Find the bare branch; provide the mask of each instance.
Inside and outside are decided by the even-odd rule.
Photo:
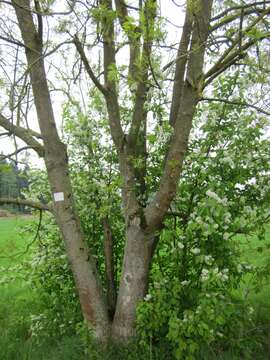
[[[270,3],[270,1],[257,1],[259,2],[254,2],[250,4],[241,5],[237,6],[234,6],[230,8],[228,8],[222,12],[212,18],[211,17],[211,22],[219,19],[222,18],[227,15],[231,12],[237,10],[241,10],[241,11],[246,9],[253,8],[257,6],[265,6],[265,5]]]
[[[12,156],[16,155],[16,156],[21,152],[27,150],[32,149],[32,148],[28,146],[24,146],[26,147],[23,147],[19,149],[18,149],[12,153],[7,155],[0,155],[0,161],[4,161],[3,160],[12,158]]]
[[[244,51],[245,51],[253,45],[259,40],[269,37],[269,33],[263,34],[260,37],[260,39],[256,38],[253,38],[246,42],[240,49],[234,50],[240,41],[242,36],[242,32],[246,33],[253,29],[263,18],[266,14],[267,16],[270,12],[270,6],[259,16],[246,28],[244,29],[236,36],[231,45],[223,54],[219,59],[213,66],[213,67],[208,70],[204,77],[205,79],[210,78],[205,85],[206,86],[219,74],[225,70],[226,68],[230,66],[242,56]]]
[[[21,42],[12,38],[5,37],[1,35],[0,34],[0,39],[12,44],[22,47],[26,48],[26,46]]]
[[[107,95],[107,93],[105,87],[103,86],[95,75],[92,69],[84,51],[84,49],[77,35],[75,35],[74,38],[74,43],[79,54],[84,65],[86,71],[91,79],[95,85],[100,91],[102,93],[105,95]]]
[[[42,203],[31,200],[26,200],[19,198],[14,198],[0,197],[0,204],[11,204],[24,205],[35,209],[48,211],[51,212],[54,210],[50,204],[42,204]]]
[[[210,98],[204,97],[199,101],[217,102],[220,102],[232,105],[243,107],[248,107],[253,109],[265,115],[270,116],[270,112],[268,112],[261,108],[257,106],[246,102],[238,101],[233,101],[225,99],[215,98]]]
[[[37,153],[40,157],[44,157],[44,147],[36,140],[35,140],[33,136],[36,136],[34,131],[25,129],[25,128],[18,126],[14,125],[5,117],[1,114],[0,115],[0,126],[1,126],[7,130],[11,134],[13,134],[18,137],[22,140],[30,147],[37,152]]]
[[[52,12],[48,10],[50,9],[46,9],[46,11],[42,11],[37,9],[33,9],[27,6],[24,6],[18,2],[14,1],[17,7],[30,12],[34,14],[36,14],[40,16],[46,16],[44,17],[50,16],[69,15],[74,11],[75,3],[76,5],[76,0],[67,1],[70,10],[66,11],[62,11]],[[0,3],[3,3],[8,5],[13,6],[12,2],[1,0]]]

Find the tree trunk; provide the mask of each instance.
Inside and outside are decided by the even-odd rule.
[[[114,251],[114,242],[112,230],[107,216],[103,218],[104,245],[105,268],[106,282],[107,296],[108,310],[110,319],[113,319],[115,311],[117,294],[115,276]]]
[[[139,302],[145,297],[148,287],[148,281],[150,266],[155,244],[154,237],[153,235],[148,234],[140,227],[138,218],[134,218],[133,223],[128,226],[126,233],[126,241],[122,271],[118,295],[116,310],[112,328],[112,337],[114,341],[121,342],[125,342],[135,335],[136,308]]]
[[[87,323],[94,331],[97,338],[104,342],[108,337],[110,330],[107,308],[103,292],[102,285],[96,270],[95,262],[85,242],[79,219],[78,219],[74,205],[72,191],[69,174],[66,146],[60,140],[57,133],[50,95],[47,82],[42,51],[42,41],[41,34],[37,33],[30,10],[30,4],[29,0],[17,0],[12,2],[15,9],[24,43],[26,46],[26,57],[30,75],[34,98],[35,105],[37,113],[41,132],[44,143],[45,155],[44,157],[54,204],[54,215],[63,237],[68,257],[72,270],[84,317]],[[43,21],[39,17],[38,21]]]

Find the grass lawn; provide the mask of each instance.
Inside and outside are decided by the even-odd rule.
[[[31,249],[36,244],[32,244],[28,250],[28,245],[33,242],[34,236],[26,231],[22,231],[25,226],[31,226],[34,217],[14,217],[7,218],[0,218],[0,359],[1,360],[81,360],[85,359],[82,345],[78,338],[64,338],[58,342],[53,339],[44,343],[40,346],[33,345],[31,339],[30,318],[30,314],[39,313],[40,305],[38,294],[32,289],[21,278],[11,283],[1,283],[7,273],[12,274],[16,274],[16,266],[31,255]]]
[[[11,218],[0,218],[0,360],[59,360],[63,359],[68,360],[81,360],[86,358],[83,352],[83,347],[79,338],[64,338],[58,341],[45,342],[41,347],[33,346],[31,339],[31,334],[29,318],[30,313],[39,313],[39,301],[38,294],[31,289],[23,279],[19,279],[9,284],[1,284],[1,280],[8,273],[16,273],[14,268],[30,255],[34,244],[28,249],[28,245],[33,241],[34,235],[21,231],[25,225],[30,226],[33,220],[31,217],[13,217]],[[252,277],[248,273],[239,291],[242,296],[246,296],[247,301],[254,307],[256,315],[256,327],[250,332],[250,336],[260,336],[264,343],[265,354],[257,354],[256,360],[265,360],[269,358],[270,348],[270,307],[270,284],[265,283],[259,288],[255,289],[252,281]],[[242,261],[261,266],[270,259],[270,249],[267,245],[270,241],[270,227],[268,227],[267,235],[267,239],[263,241],[259,240],[255,237],[240,237],[236,239],[241,242]],[[219,360],[235,359],[225,354]]]
[[[22,231],[24,226],[31,225],[33,218],[28,216],[24,216],[18,217],[14,216],[9,218],[0,218],[0,335],[0,360],[22,359],[20,350],[24,347],[26,340],[29,335],[29,328],[27,318],[29,318],[29,310],[35,305],[34,292],[19,279],[10,283],[3,282],[5,277],[9,277],[16,273],[15,266],[21,263],[29,254],[27,251],[27,246],[31,239],[27,233]]]
[[[269,264],[266,273],[268,276],[263,277],[260,283],[254,281],[254,275],[248,274],[244,277],[240,291],[254,309],[256,317],[256,325],[251,333],[250,331],[250,336],[257,335],[261,335],[264,342],[265,356],[263,359],[269,359],[270,349],[270,283]],[[270,225],[266,229],[266,237],[263,241],[254,236],[243,236],[239,237],[241,244],[241,257],[243,262],[246,262],[256,267],[261,268],[270,263]]]
[[[22,257],[26,256],[25,252],[27,248],[27,245],[31,240],[26,232],[22,233],[22,229],[25,225],[29,225],[34,218],[27,216],[15,216],[8,218],[0,218],[0,267],[2,266],[7,267],[12,266],[21,261]]]

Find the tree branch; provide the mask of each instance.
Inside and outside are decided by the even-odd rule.
[[[129,50],[130,54],[129,59],[129,74],[130,78],[134,80],[136,76],[136,70],[138,70],[137,63],[139,59],[140,51],[140,38],[141,30],[138,26],[134,25],[133,24],[132,30],[130,29],[126,30],[125,25],[129,18],[128,10],[127,9],[127,5],[124,0],[115,0],[115,3],[119,21],[122,28],[125,34],[127,35],[129,43]]]
[[[176,61],[175,59],[176,65],[175,76],[173,85],[173,89],[172,102],[170,112],[169,121],[171,125],[174,125],[178,112],[181,100],[184,83],[184,78],[187,60],[188,52],[188,47],[189,47],[192,30],[192,24],[193,22],[192,15],[190,12],[190,7],[187,7],[185,20],[178,51]]]
[[[13,134],[18,137],[22,140],[37,153],[40,157],[44,157],[44,147],[36,140],[35,140],[33,136],[36,136],[37,133],[31,130],[28,130],[22,127],[14,125],[5,117],[1,114],[0,115],[0,125],[12,134]]]
[[[201,95],[202,87],[203,68],[205,49],[209,31],[209,27],[212,5],[212,0],[199,0],[194,17],[194,25],[192,31],[192,38],[186,68],[187,73],[183,91],[183,96],[175,123],[174,132],[170,140],[168,150],[165,156],[165,162],[163,174],[161,178],[158,190],[153,199],[147,207],[145,211],[147,225],[152,230],[160,229],[163,220],[167,212],[171,202],[175,195],[180,175],[185,154],[187,150],[189,136],[196,107]]]
[[[0,34],[0,39],[9,43],[22,47],[26,48],[26,46],[21,42],[17,40],[11,38],[5,37],[1,35]]]
[[[137,70],[137,83],[137,87],[135,97],[135,101],[133,114],[128,139],[128,141],[131,146],[135,146],[139,131],[145,114],[144,107],[146,101],[147,93],[149,89],[147,84],[148,74],[149,69],[151,60],[150,58],[153,41],[153,34],[154,20],[156,16],[156,6],[150,10],[148,9],[149,1],[146,1],[144,10],[146,21],[146,30],[144,35],[143,44],[142,54],[139,67]]]
[[[104,13],[104,17],[102,27],[103,34],[104,66],[105,87],[107,91],[106,101],[109,118],[109,123],[113,140],[118,151],[118,153],[122,152],[123,147],[125,139],[124,133],[121,125],[120,114],[117,92],[117,85],[115,77],[113,76],[113,72],[116,71],[115,47],[114,38],[115,37],[114,30],[114,23],[109,14],[106,18],[106,13]],[[101,0],[100,3],[105,7],[108,12],[112,11],[112,0]]]
[[[269,33],[265,34],[262,34],[260,38],[255,38],[251,39],[244,44],[243,44],[241,48],[233,51],[237,45],[238,46],[242,36],[242,32],[247,33],[255,27],[264,16],[270,14],[270,6],[268,9],[264,10],[264,12],[259,16],[246,28],[241,31],[235,38],[232,42],[231,46],[227,49],[215,64],[208,71],[205,75],[203,79],[211,78],[205,83],[205,87],[218,75],[222,72],[229,66],[230,66],[242,56],[243,52],[245,51],[253,45],[259,40],[269,37]]]
[[[216,102],[220,102],[232,105],[243,107],[248,107],[253,109],[265,115],[270,116],[270,112],[268,112],[255,105],[250,104],[245,102],[239,101],[233,101],[225,99],[203,97],[199,100],[201,101]]]
[[[0,204],[11,204],[24,205],[35,209],[48,211],[51,212],[54,210],[50,204],[42,204],[42,203],[31,200],[26,200],[19,198],[12,198],[0,197]]]
[[[0,155],[0,161],[2,161],[8,158],[9,160],[12,156],[16,155],[21,152],[29,149],[33,149],[32,148],[28,146],[24,146],[26,147],[23,147],[19,149],[18,149],[12,153],[7,155]]]
[[[82,44],[79,39],[77,35],[75,35],[73,41],[79,54],[84,65],[86,71],[96,87],[99,89],[102,94],[106,96],[107,94],[105,87],[100,83],[98,79],[95,75],[89,63],[83,48]]]
[[[217,20],[224,17],[225,16],[229,13],[233,11],[238,10],[249,9],[250,7],[254,7],[262,5],[263,6],[270,3],[270,1],[259,1],[249,4],[242,5],[236,6],[234,6],[230,8],[228,8],[222,12],[212,18],[211,17],[211,22]]]

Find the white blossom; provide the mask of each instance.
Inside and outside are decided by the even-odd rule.
[[[203,281],[207,280],[209,277],[209,271],[207,269],[203,268],[202,270],[201,277]]]
[[[213,263],[214,258],[210,255],[206,255],[204,258],[205,263],[209,265],[211,265],[212,261]]]
[[[214,191],[208,190],[207,189],[206,194],[207,196],[213,199],[218,203],[220,204],[227,205],[227,198],[221,199]]]
[[[193,248],[189,251],[193,254],[196,255],[200,254],[200,249],[198,248]]]
[[[182,287],[183,286],[188,285],[190,281],[186,280],[185,280],[181,282]]]
[[[150,301],[152,299],[152,295],[151,294],[147,294],[144,298],[145,301]]]
[[[178,241],[177,246],[179,249],[183,249],[184,248],[184,244],[180,242],[179,243]]]

